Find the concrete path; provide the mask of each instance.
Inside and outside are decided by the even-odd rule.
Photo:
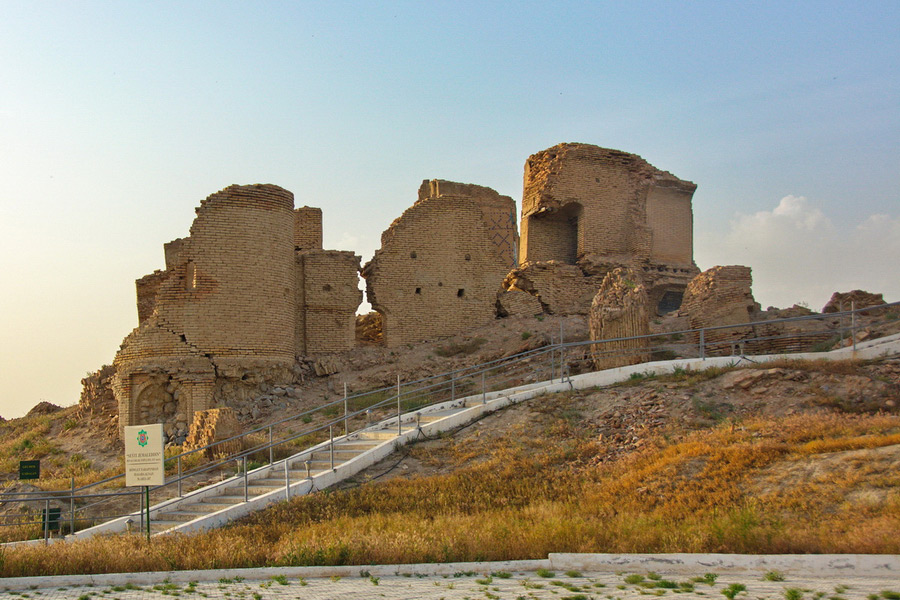
[[[893,600],[900,598],[900,556],[865,557],[761,557],[726,555],[552,555],[544,561],[353,567],[295,567],[256,569],[0,579],[0,599],[27,598],[32,600],[93,599],[141,600],[186,597],[228,600],[299,599],[356,599],[361,598],[458,600],[469,599],[565,599],[630,600],[650,595],[702,600],[726,597],[747,600]],[[595,570],[557,569],[577,564],[590,565]]]

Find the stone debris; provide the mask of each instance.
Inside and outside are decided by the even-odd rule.
[[[520,316],[535,316],[543,313],[543,307],[539,298],[529,293],[516,289],[497,292],[497,314],[499,317]]]
[[[861,309],[886,304],[881,293],[876,294],[867,292],[862,290],[854,290],[846,293],[835,292],[823,308],[821,312],[826,314],[838,312],[850,311],[852,307],[858,310]],[[859,313],[865,315],[871,314],[867,311]]]
[[[187,451],[208,446],[213,443],[228,439],[238,435],[243,431],[242,427],[231,408],[219,408],[195,412],[183,450]],[[232,440],[205,450],[210,458],[235,454],[242,449],[242,440]]]
[[[46,401],[41,401],[30,410],[25,417],[29,417],[41,415],[50,415],[63,409],[59,406]]]

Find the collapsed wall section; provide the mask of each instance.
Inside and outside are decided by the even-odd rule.
[[[731,345],[756,336],[751,325],[747,325],[760,310],[759,304],[755,302],[751,289],[752,282],[751,269],[745,266],[734,265],[730,266],[717,266],[701,273],[690,282],[684,295],[684,299],[678,315],[688,317],[691,329],[735,325],[739,326],[722,329],[712,329],[704,332],[705,351],[710,355],[726,355],[735,353]],[[691,334],[690,342],[695,344],[699,342],[699,334]]]
[[[501,227],[492,225],[503,220],[490,215],[515,215],[513,200],[486,188],[436,180],[423,184],[418,201],[403,213],[382,235],[382,246],[361,272],[366,281],[367,297],[374,309],[382,315],[383,344],[393,346],[447,336],[481,325],[495,319],[498,286],[514,259],[508,223],[503,222]]]
[[[590,335],[592,340],[615,340],[606,343],[593,345],[591,351],[595,368],[601,370],[645,362],[650,360],[649,344],[646,339],[626,339],[649,335],[648,299],[644,286],[640,284],[640,274],[632,270],[620,268],[614,270],[605,277],[600,288],[592,302],[589,319]]]

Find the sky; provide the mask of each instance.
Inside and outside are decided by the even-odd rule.
[[[875,0],[844,2],[498,2],[234,2],[0,1],[0,417],[19,417],[41,400],[64,406],[78,402],[82,376],[111,362],[123,338],[137,325],[134,280],[164,266],[162,243],[186,235],[201,199],[231,184],[274,183],[294,192],[296,204],[323,208],[325,248],[349,249],[370,260],[383,230],[414,201],[421,180],[437,178],[489,186],[519,202],[527,156],[561,142],[583,142],[639,154],[655,166],[699,185],[693,199],[696,265],[745,264],[753,269],[755,299],[765,307],[804,303],[819,311],[833,292],[860,288],[900,299],[900,2]]]

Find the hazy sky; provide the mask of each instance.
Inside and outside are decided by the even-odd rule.
[[[297,204],[324,208],[325,247],[354,250],[368,261],[387,225],[414,201],[421,180],[435,178],[487,185],[520,201],[523,164],[529,155],[560,142],[583,142],[637,153],[654,165],[698,184],[694,200],[696,262],[702,270],[720,263],[752,266],[755,297],[765,307],[805,302],[819,310],[833,291],[863,288],[900,301],[900,2],[884,2],[459,2],[41,2],[0,0],[0,416],[18,417],[42,399],[65,406],[77,402],[81,376],[112,360],[121,340],[137,325],[134,280],[164,266],[162,243],[186,235],[200,200],[233,183],[275,183],[294,192]]]

